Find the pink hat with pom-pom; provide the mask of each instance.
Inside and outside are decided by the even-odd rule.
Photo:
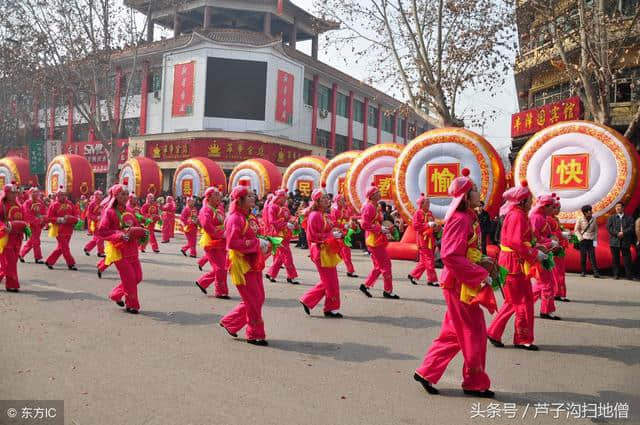
[[[474,187],[473,181],[469,177],[470,171],[467,167],[461,170],[462,176],[455,178],[450,185],[448,189],[448,194],[453,198],[449,206],[444,219],[446,222],[453,214],[456,211],[465,195]]]

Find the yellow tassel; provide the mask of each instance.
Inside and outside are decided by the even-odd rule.
[[[109,241],[105,241],[105,265],[109,265],[122,259],[122,254],[120,250],[116,248],[114,244]]]
[[[376,237],[373,233],[369,233],[367,237],[365,242],[366,244],[366,246],[372,247],[376,247],[377,245],[376,241]]]
[[[7,233],[6,235],[1,238],[0,239],[0,254],[2,254],[3,253],[5,248],[8,243],[9,238],[9,234]]]
[[[89,231],[90,229],[91,233],[94,233],[95,232],[96,224],[95,226],[95,221],[93,220],[91,220],[89,226]]]
[[[475,296],[479,293],[481,288],[476,289],[472,289],[472,288],[463,283],[461,288],[460,299],[463,303],[469,304]],[[466,257],[472,262],[476,264],[480,263],[483,255],[481,251],[477,248],[469,247],[467,251]]]
[[[199,242],[200,247],[204,249],[212,242],[212,239],[209,234],[202,229],[201,234],[201,236]]]
[[[342,260],[340,256],[336,253],[333,253],[329,251],[327,246],[323,245],[320,248],[320,261],[322,267],[331,268],[336,267]]]
[[[49,229],[48,236],[51,238],[57,238],[59,233],[59,228],[58,224],[54,224],[51,224]]]
[[[251,268],[250,264],[246,261],[243,254],[238,251],[234,250],[229,250],[228,254],[230,265],[229,272],[231,276],[231,280],[234,285],[238,286],[246,284],[245,275]]]

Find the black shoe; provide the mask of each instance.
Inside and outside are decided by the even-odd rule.
[[[324,316],[330,318],[343,318],[343,316],[340,312],[334,313],[330,311],[326,311],[328,312],[324,312]]]
[[[160,253],[160,250],[153,250],[154,253]]]
[[[393,293],[389,293],[385,291],[383,291],[383,296],[384,298],[393,299],[398,299],[401,298],[397,295]]]
[[[164,244],[169,243],[169,241],[161,241],[160,243]]]
[[[195,284],[206,296],[207,292],[206,289],[201,286],[200,285],[196,280]]]
[[[495,397],[495,393],[493,391],[489,390],[488,389],[483,391],[473,390],[465,390],[467,389],[463,390],[464,394],[476,397],[487,398],[493,398]]]
[[[235,333],[233,333],[226,328],[222,323],[219,323],[219,324],[222,328],[226,330],[229,335],[235,338],[236,338],[239,336]]]
[[[358,275],[354,273],[349,273],[348,271],[347,276],[352,278],[356,278],[360,277]]]
[[[138,310],[131,308],[127,307],[125,311],[131,314],[138,314],[139,312]]]
[[[188,257],[193,258],[197,258],[197,256],[195,255],[191,255]]]
[[[414,380],[420,383],[426,391],[430,394],[435,395],[439,394],[439,392],[436,388],[431,385],[431,383],[416,373],[414,373]]]
[[[292,279],[287,278],[287,282],[294,285],[298,285],[301,283],[298,281],[294,281],[296,280]]]
[[[146,253],[146,250],[143,249],[139,252],[143,253]]]
[[[267,341],[265,340],[247,340],[247,343],[258,346],[267,346],[269,345]]]
[[[540,318],[544,319],[553,320],[561,320],[561,318],[552,314],[547,314],[541,313],[540,316]]]
[[[586,277],[586,273],[584,272],[582,272],[581,275],[581,277]]]
[[[594,274],[593,277],[594,278],[598,279],[602,278],[600,274]]]
[[[571,302],[571,300],[565,297],[560,297],[560,300],[558,301],[565,302]]]
[[[228,295],[216,295],[215,298],[222,299],[230,299],[230,296]]]
[[[115,301],[116,304],[120,307],[125,307],[125,303],[121,300],[119,301]]]
[[[539,349],[537,345],[533,344],[515,344],[514,347],[518,349],[522,349],[530,351],[539,351]]]
[[[53,266],[48,264],[49,263],[45,263],[47,267],[51,270],[55,269],[54,268]]]
[[[367,296],[367,297],[372,298],[372,294],[370,293],[368,288],[363,284],[361,284],[359,288],[359,290]]]
[[[304,303],[300,302],[303,307],[304,310],[307,315],[310,315],[311,311],[310,310]]]
[[[418,285],[419,284],[414,277],[410,274],[406,277],[410,280],[411,284],[416,285]]]
[[[615,276],[614,279],[614,280],[618,280],[621,278],[619,276]]]
[[[75,265],[71,265],[67,267],[69,268],[67,269],[74,271],[78,271],[77,267]]]
[[[269,274],[265,274],[265,278],[269,280],[270,282],[275,283],[276,281],[276,279],[271,277]]]
[[[25,259],[23,257],[19,257],[19,261],[22,263],[25,263]]]
[[[97,256],[97,257],[102,258],[106,258],[106,254],[104,253],[99,253]]]
[[[202,266],[198,264],[198,268],[202,273],[203,271],[203,270]]]
[[[36,259],[35,262],[35,264],[44,264],[44,261],[41,259]]]
[[[90,256],[91,255],[89,251],[85,250],[84,251],[84,252],[86,256]]]
[[[501,341],[491,338],[492,337],[487,337],[491,344],[496,347],[499,348],[503,348],[506,346]]]
[[[562,297],[559,296],[555,296],[554,299],[556,301],[562,301]]]
[[[97,275],[100,280],[102,277],[102,272],[99,270],[97,270]]]
[[[19,289],[17,288],[7,288],[6,290],[7,292],[18,293],[19,291]]]
[[[182,254],[182,255],[186,257],[187,256],[186,251],[185,251],[181,249],[180,251]]]
[[[434,287],[438,287],[440,286],[438,282],[427,282],[427,285],[430,286]]]

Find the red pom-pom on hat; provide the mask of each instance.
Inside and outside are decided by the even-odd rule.
[[[557,196],[556,193],[552,193],[551,196],[555,198]]]
[[[128,178],[124,178],[126,179],[123,179],[122,184],[126,186],[128,186]]]
[[[326,188],[327,184],[326,186],[326,182],[323,182],[321,185],[322,188]]]
[[[470,170],[467,168],[463,168],[461,172],[462,174],[462,176],[467,177],[470,175]]]
[[[247,180],[241,180],[239,183],[240,186],[244,186],[246,187],[250,186],[250,182]]]
[[[12,181],[11,182],[12,185],[16,185],[18,183],[14,180]]]
[[[526,180],[522,180],[521,185],[523,187],[528,187],[528,181]]]

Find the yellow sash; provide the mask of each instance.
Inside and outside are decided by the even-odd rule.
[[[229,272],[230,272],[232,283],[237,286],[246,284],[245,274],[251,270],[251,265],[246,260],[241,252],[234,250],[230,249],[228,252],[228,256],[230,264]]]
[[[524,261],[521,267],[522,271],[525,275],[525,276],[529,276],[531,269],[533,265],[528,261]],[[501,244],[500,247],[501,251],[506,252],[515,252],[514,250],[509,247],[505,246]],[[525,245],[530,246],[532,246],[528,243],[525,243]]]
[[[199,242],[200,247],[204,249],[205,248],[210,244],[213,240],[207,232],[202,227],[201,232],[201,236]]]
[[[320,247],[320,262],[322,267],[331,268],[336,267],[343,260],[337,253],[331,252],[325,244],[321,244]]]
[[[468,305],[474,297],[480,292],[482,288],[473,289],[463,283],[461,289],[460,300]],[[469,247],[467,251],[466,257],[472,262],[476,264],[480,263],[483,255],[481,250],[473,247]]]
[[[122,259],[122,254],[120,250],[116,248],[114,244],[109,241],[105,241],[105,265],[109,266],[109,265]]]
[[[49,237],[53,238],[57,238],[59,233],[59,225],[55,223],[52,223],[50,226],[48,234]]]
[[[93,233],[95,232],[96,228],[96,224],[94,220],[91,220],[89,224],[89,230]]]
[[[5,248],[8,243],[9,238],[9,234],[7,233],[1,238],[0,239],[0,254],[2,254],[3,253]]]

